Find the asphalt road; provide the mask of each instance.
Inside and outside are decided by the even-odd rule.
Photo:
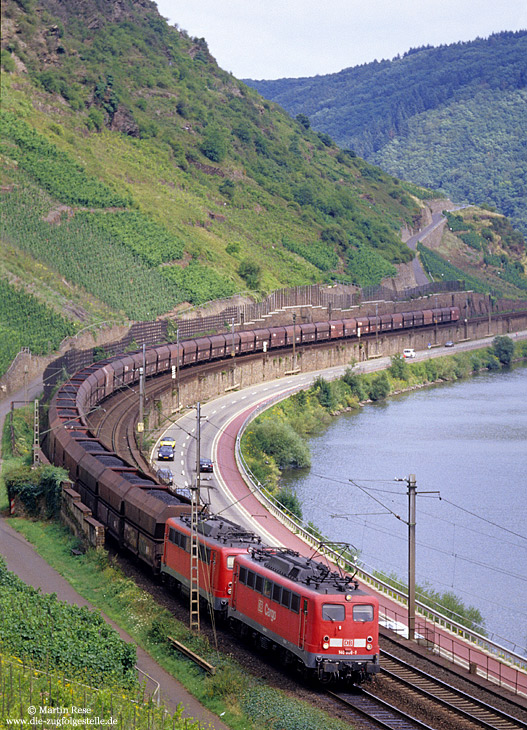
[[[231,485],[239,480],[239,473],[235,465],[222,456],[223,451],[218,447],[222,438],[223,448],[232,447],[236,434],[230,425],[243,414],[307,387],[320,375],[329,380],[340,377],[348,366],[340,366],[333,368],[294,375],[248,387],[244,390],[232,392],[206,403],[201,404],[200,447],[200,456],[211,458],[214,463],[214,474],[204,473],[200,475],[202,501],[209,505],[214,513],[220,513],[249,529],[256,530],[268,544],[276,544],[265,524],[255,525],[254,517],[247,508],[248,497],[239,502],[240,494],[231,490]],[[156,462],[157,447],[153,449],[151,457],[155,465],[169,467],[174,472],[174,482],[177,487],[191,487],[196,481],[197,415],[194,408],[169,425],[163,435],[175,439],[175,462]],[[493,338],[487,337],[479,340],[456,343],[453,348],[437,347],[416,352],[413,362],[488,346]],[[384,357],[363,362],[355,366],[354,371],[360,374],[384,369],[390,365],[391,357]],[[519,339],[527,338],[527,331],[513,335]],[[262,512],[264,507],[259,507],[257,511]]]

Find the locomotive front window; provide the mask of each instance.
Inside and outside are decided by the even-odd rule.
[[[230,555],[228,556],[227,557],[227,569],[229,570],[233,570],[234,565],[235,555]]]
[[[353,606],[353,620],[359,622],[366,622],[373,621],[374,615],[374,610],[373,605],[365,604],[367,605],[362,605],[358,604]]]
[[[329,621],[345,621],[345,606],[340,604],[323,604],[322,609],[322,620]]]

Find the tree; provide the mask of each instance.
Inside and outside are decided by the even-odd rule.
[[[220,129],[214,126],[212,126],[207,128],[200,148],[202,153],[210,160],[219,163],[225,158],[227,151],[227,143]]]
[[[308,117],[304,114],[300,113],[298,114],[297,114],[295,118],[298,123],[307,130],[310,128],[310,121]]]
[[[260,265],[249,259],[244,259],[240,264],[238,268],[238,272],[241,278],[243,278],[251,289],[257,289],[260,283],[261,269]]]
[[[390,391],[390,386],[388,378],[385,372],[383,372],[372,379],[369,389],[369,396],[372,401],[382,400],[382,399],[386,398]]]
[[[395,378],[407,381],[409,378],[410,373],[408,364],[404,358],[401,354],[395,354],[391,359],[391,365],[388,369],[390,374]]]
[[[493,341],[492,348],[492,352],[498,359],[503,366],[507,367],[511,365],[514,349],[514,345],[511,339],[506,336],[497,336]]]

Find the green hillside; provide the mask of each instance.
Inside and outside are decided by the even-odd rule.
[[[6,0],[2,6],[2,244],[10,253],[6,272],[24,286],[33,275],[27,261],[37,259],[50,279],[67,280],[81,298],[85,320],[108,308],[117,317],[142,320],[172,311],[181,302],[198,303],[248,290],[260,292],[283,286],[338,280],[359,284],[378,283],[383,277],[395,275],[394,264],[410,261],[413,254],[399,239],[400,228],[418,221],[424,189],[410,192],[397,180],[352,154],[340,151],[328,136],[312,131],[217,66],[204,39],[191,38],[161,18],[153,2],[78,0]],[[373,263],[366,282],[357,261],[370,251]]]
[[[401,178],[444,191],[452,199],[479,204],[490,203],[511,219],[523,232],[527,233],[527,148],[524,140],[527,121],[527,31],[499,33],[484,39],[438,47],[418,48],[392,60],[383,60],[344,70],[336,74],[299,79],[281,79],[274,81],[247,81],[266,97],[279,103],[292,114],[306,114],[314,129],[330,134],[337,142]]]

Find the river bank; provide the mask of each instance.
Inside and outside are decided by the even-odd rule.
[[[252,422],[242,437],[241,448],[246,463],[256,479],[279,498],[287,507],[300,516],[300,506],[290,490],[281,488],[280,482],[283,470],[309,467],[311,462],[306,440],[328,426],[334,416],[355,411],[368,404],[381,401],[390,396],[418,390],[440,383],[455,382],[485,371],[496,371],[509,367],[511,363],[527,359],[527,341],[514,342],[508,337],[496,337],[489,347],[411,363],[400,355],[392,356],[390,365],[386,370],[375,373],[360,373],[360,365],[352,364],[341,378],[331,381],[318,377],[309,389],[297,393],[267,410]]]

